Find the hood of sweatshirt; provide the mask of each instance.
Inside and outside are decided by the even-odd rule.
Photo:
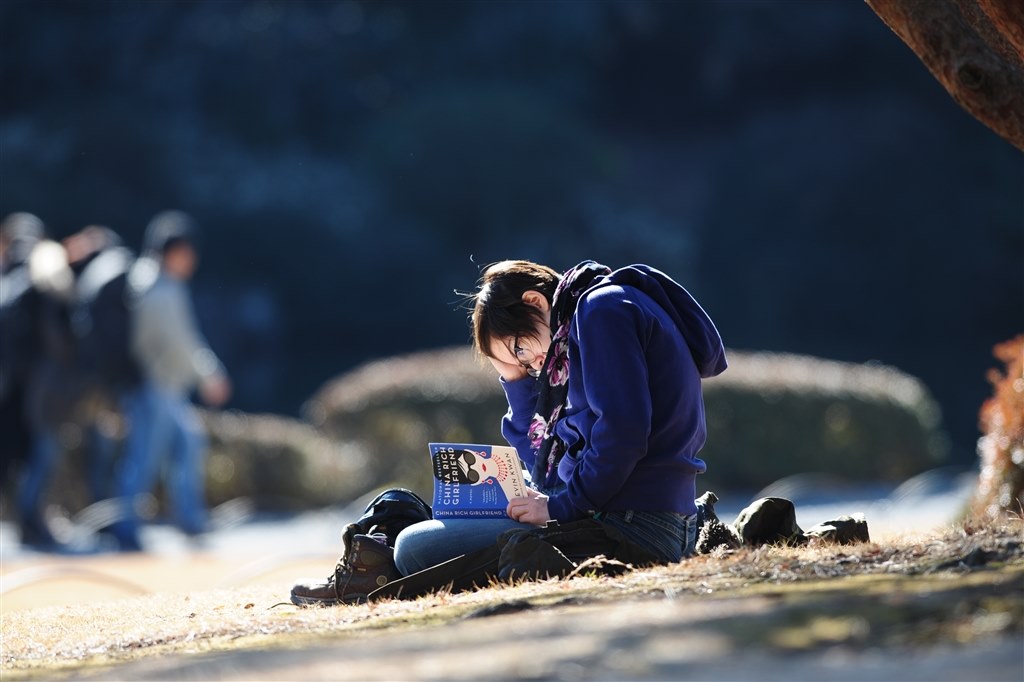
[[[588,292],[603,286],[613,285],[633,287],[645,293],[661,306],[674,321],[686,340],[702,378],[713,377],[723,372],[727,367],[725,348],[719,332],[710,317],[688,291],[665,273],[646,265],[634,264],[617,270],[599,279],[589,288]]]

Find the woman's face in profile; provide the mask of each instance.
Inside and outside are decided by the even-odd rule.
[[[519,365],[526,369],[530,376],[537,377],[544,363],[546,353],[551,342],[550,330],[547,325],[538,325],[534,335],[524,335],[502,339],[494,339],[491,346],[495,359],[508,364]]]

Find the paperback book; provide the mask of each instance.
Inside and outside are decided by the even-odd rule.
[[[506,516],[506,508],[510,499],[526,496],[526,487],[521,462],[515,449],[507,446],[454,443],[430,443],[429,447],[434,481],[434,492],[432,508],[434,518],[498,518]]]

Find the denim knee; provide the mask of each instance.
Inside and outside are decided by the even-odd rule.
[[[437,533],[434,527],[441,525],[434,521],[424,521],[412,525],[401,531],[396,539],[394,549],[394,561],[399,572],[403,575],[409,575],[427,567],[420,559],[424,553],[423,548],[429,548],[431,541],[431,536]]]

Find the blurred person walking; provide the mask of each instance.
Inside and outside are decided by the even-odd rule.
[[[114,395],[137,386],[141,378],[141,370],[131,351],[130,309],[133,303],[127,275],[136,259],[132,250],[125,246],[119,234],[107,226],[91,225],[63,240],[70,264],[76,274],[75,293],[72,315],[72,325],[76,340],[81,349],[81,363],[94,382]]]
[[[24,398],[28,374],[36,346],[31,339],[35,325],[32,320],[31,282],[28,261],[32,248],[43,238],[44,228],[42,221],[35,215],[23,212],[10,214],[0,225],[0,430],[3,434],[0,444],[0,484],[6,484],[13,471],[27,459],[31,444],[31,431],[28,424]]]
[[[6,218],[0,228],[0,387],[0,416],[5,436],[1,440],[4,484],[15,468],[21,469],[16,498],[21,543],[48,549],[59,547],[45,520],[43,508],[44,497],[61,449],[58,434],[63,424],[72,419],[76,404],[76,393],[72,381],[75,351],[69,318],[69,305],[73,295],[74,277],[62,245],[46,238],[42,221],[29,213],[15,213]]]
[[[114,465],[125,429],[123,416],[125,397],[141,383],[141,370],[131,348],[132,295],[128,282],[128,275],[135,260],[135,253],[126,246],[118,233],[106,226],[89,225],[63,241],[72,269],[76,272],[75,294],[71,312],[71,327],[76,343],[78,369],[85,387],[83,396],[85,421],[82,425],[85,441],[88,485],[94,502],[114,497]]]
[[[187,284],[198,266],[197,228],[191,216],[179,211],[166,211],[155,216],[148,225],[144,240],[144,254],[133,267],[128,279],[135,296],[131,336],[132,349],[142,371],[142,383],[127,396],[126,411],[129,427],[124,454],[117,471],[116,485],[123,507],[123,518],[111,528],[122,550],[141,551],[139,501],[152,489],[162,466],[176,525],[189,536],[205,532],[207,513],[204,495],[206,437],[200,421],[190,402],[190,393],[197,388],[202,401],[217,408],[230,398],[231,385],[223,366],[199,332]]]

